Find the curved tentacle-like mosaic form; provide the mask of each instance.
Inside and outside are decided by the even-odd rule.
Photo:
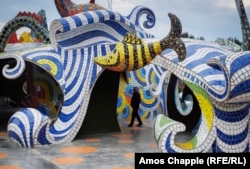
[[[5,48],[9,38],[12,33],[22,27],[27,27],[36,32],[41,39],[42,39],[43,43],[47,44],[50,43],[49,33],[47,29],[45,28],[35,19],[32,17],[22,16],[20,17],[16,17],[8,22],[2,29],[2,30],[0,33],[0,52],[3,52]]]
[[[87,4],[76,4],[70,0],[54,0],[58,11],[61,17],[65,17],[77,14],[82,12],[86,12],[96,10],[101,10],[105,8],[99,5],[95,4],[95,0],[89,0],[91,1]]]
[[[243,41],[241,46],[243,50],[250,50],[250,27],[246,12],[244,6],[243,1],[241,0],[235,0],[236,5],[238,12],[240,18],[241,24],[242,33]]]
[[[3,59],[12,58],[16,60],[16,65],[12,68],[11,69],[9,64],[8,66],[8,64],[3,67],[2,72],[3,76],[8,79],[15,79],[21,76],[25,69],[25,63],[23,59],[19,54],[12,53],[10,54],[5,54],[1,55],[0,60]]]
[[[166,117],[157,116],[155,123],[155,137],[161,151],[164,152],[206,152],[212,149],[213,152],[249,152],[249,119],[250,115],[249,110],[249,96],[248,98],[249,89],[248,82],[250,78],[249,74],[247,73],[250,66],[249,55],[250,57],[250,51],[236,53],[226,50],[218,45],[212,43],[202,42],[196,43],[196,41],[186,40],[185,43],[187,50],[187,57],[183,62],[177,63],[177,57],[173,52],[167,51],[162,55],[165,57],[158,57],[151,62],[164,68],[165,68],[185,82],[185,83],[193,92],[198,101],[201,111],[201,120],[196,134],[189,140],[183,143],[175,142],[174,139],[176,134],[185,130],[185,126],[181,123],[172,120]]]
[[[157,85],[153,83],[149,86],[149,90],[151,95],[157,98],[158,97],[159,97],[162,91],[162,87],[164,86],[164,81],[165,83],[166,79],[168,79],[170,73],[167,71],[166,71],[160,76],[160,80]]]
[[[138,30],[143,31],[134,24],[130,22],[127,18],[118,13],[107,10],[100,10],[96,11],[92,11],[71,16],[56,20],[51,23],[50,32],[51,46],[44,46],[36,49],[24,51],[20,53],[25,59],[37,65],[49,73],[56,80],[64,95],[61,108],[58,112],[57,119],[51,119],[46,116],[36,109],[28,108],[24,108],[15,113],[10,119],[8,127],[8,132],[11,139],[15,142],[24,147],[37,147],[54,144],[58,144],[72,141],[76,135],[80,128],[86,113],[92,89],[99,75],[102,73],[103,69],[94,62],[94,57],[100,54],[106,54],[113,48],[115,43],[121,39],[127,32],[134,32]],[[148,33],[140,34],[146,36]]]
[[[140,16],[142,16],[142,15],[146,14],[146,21],[143,23],[143,27],[146,28],[150,28],[154,27],[156,19],[155,18],[154,12],[151,10],[147,8],[139,7],[139,6],[135,8],[132,11],[127,17],[133,24],[134,22],[136,26],[137,25],[143,30],[140,25],[139,20]]]

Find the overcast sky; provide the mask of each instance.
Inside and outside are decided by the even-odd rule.
[[[242,41],[242,35],[239,16],[235,4],[235,0],[112,0],[112,10],[118,11],[123,15],[127,16],[135,6],[142,5],[148,7],[153,10],[156,16],[156,23],[154,28],[147,30],[149,32],[155,35],[156,38],[164,38],[169,31],[170,27],[170,21],[167,15],[169,12],[178,16],[182,23],[183,32],[187,32],[197,37],[203,36],[208,41],[215,41],[218,37],[222,38],[235,37]],[[42,9],[45,9],[48,25],[55,19],[61,18],[55,6],[54,0],[1,0],[0,15],[0,29],[8,21],[16,16],[19,11],[28,11],[36,13]],[[247,12],[248,19],[250,19],[250,0],[243,0],[244,5]],[[110,8],[107,0],[96,0],[96,3],[106,8]],[[88,3],[90,0],[73,0],[74,3]]]

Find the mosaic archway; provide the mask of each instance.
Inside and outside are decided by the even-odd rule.
[[[28,27],[29,28],[33,31],[41,38],[43,43],[47,44],[50,43],[49,33],[48,30],[35,19],[31,17],[23,16],[19,17],[16,17],[11,20],[3,27],[1,32],[0,33],[0,52],[3,52],[5,48],[9,38],[13,32],[14,32],[20,28],[24,27]]]

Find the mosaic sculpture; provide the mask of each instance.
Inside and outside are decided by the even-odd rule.
[[[131,109],[128,104],[132,86],[139,86],[142,97],[139,114],[144,118],[155,118],[154,125],[155,139],[161,152],[249,152],[249,85],[250,51],[235,53],[216,43],[186,39],[179,40],[176,47],[163,50],[149,62],[141,65],[134,70],[126,72],[129,68],[124,69],[124,65],[131,66],[136,60],[119,63],[122,69],[117,69],[126,73],[127,81],[121,78],[120,91],[117,102],[117,112],[119,118],[129,118],[129,113]],[[136,46],[141,47],[138,43],[145,45],[146,40],[150,40],[150,43],[160,41],[153,39],[155,37],[147,32],[139,25],[139,19],[142,14],[148,15],[144,27],[154,27],[155,19],[154,13],[146,7],[138,6],[126,17],[116,12],[104,9],[85,12],[71,16],[68,12],[66,17],[54,20],[51,24],[48,37],[46,29],[41,29],[41,36],[45,43],[33,43],[19,46],[5,45],[11,33],[11,28],[15,30],[20,26],[27,26],[33,30],[41,25],[29,18],[15,18],[11,23],[22,22],[12,28],[10,22],[4,27],[0,37],[1,50],[0,59],[12,58],[17,61],[15,67],[3,66],[2,73],[8,79],[15,79],[22,75],[28,62],[39,70],[49,74],[52,82],[54,80],[56,85],[51,87],[53,92],[56,86],[58,91],[55,95],[62,93],[61,107],[56,109],[55,117],[53,119],[40,108],[24,107],[13,114],[9,121],[7,130],[11,140],[23,147],[39,147],[64,143],[72,141],[79,130],[85,117],[91,93],[96,81],[103,71],[106,63],[104,61],[99,65],[95,62],[96,58],[102,57],[113,52],[117,44],[124,40],[128,32],[135,34]],[[185,131],[189,124],[171,118],[172,111],[181,115],[183,119],[189,115],[198,112],[199,116],[194,127],[190,127],[192,134],[189,140],[180,142],[174,138]],[[172,25],[169,36],[178,39],[181,32],[181,25],[178,18],[174,17],[171,21]],[[52,103],[54,99],[46,96],[45,107]],[[173,37],[171,30],[178,30]],[[178,91],[181,83],[182,90]],[[176,21],[180,23],[175,26]],[[185,46],[181,45],[183,41]]]
[[[243,45],[238,47],[227,42],[221,46],[216,43],[186,39],[184,41],[187,51],[186,59],[182,62],[178,64],[176,56],[172,51],[164,51],[162,55],[157,57],[151,63],[164,68],[172,73],[171,78],[168,77],[169,83],[167,92],[167,105],[168,115],[172,111],[176,113],[183,114],[182,119],[191,112],[190,107],[190,102],[193,102],[192,108],[201,114],[196,125],[193,129],[191,136],[185,141],[178,141],[178,135],[186,131],[188,125],[182,122],[172,119],[160,113],[155,119],[154,127],[155,139],[161,152],[213,152],[217,153],[224,152],[246,152],[250,153],[249,142],[250,144],[249,123],[249,85],[248,87],[250,75],[248,71],[250,68],[250,53],[247,46],[249,37],[249,24],[246,17],[243,4],[241,0],[235,0],[241,20],[243,37]],[[180,81],[185,84],[185,88],[180,91],[179,84]],[[192,90],[189,93],[181,96],[179,94],[185,91],[185,89]],[[174,104],[169,104],[173,97],[170,96],[174,96],[175,110],[171,106]],[[189,96],[193,97],[188,99],[189,106],[185,100]],[[174,85],[170,85],[173,76],[174,81]],[[244,52],[236,52],[244,50]]]
[[[176,62],[176,55],[172,52],[164,52],[162,57],[158,57],[152,62],[155,64],[165,68],[171,72],[185,83],[185,85],[191,89],[198,101],[201,111],[201,117],[197,124],[197,130],[192,138],[185,142],[179,143],[174,140],[175,135],[181,132],[185,131],[185,125],[162,115],[157,116],[154,127],[155,133],[155,138],[158,144],[159,148],[162,152],[206,152],[210,151],[217,152],[249,152],[249,95],[248,97],[249,89],[248,82],[250,77],[248,72],[250,60],[250,51],[235,53],[227,50],[218,45],[200,41],[184,40],[187,50],[187,58],[182,62],[178,64]]]
[[[11,20],[6,24],[5,24],[0,33],[0,52],[4,52],[6,45],[11,34],[20,28],[25,27],[25,26],[29,28],[41,39],[43,43],[47,44],[50,43],[49,32],[47,29],[47,27],[46,18],[43,16],[44,12],[42,9],[38,14],[27,12],[29,13],[24,12],[20,12],[16,17]]]
[[[129,33],[124,37],[123,41],[117,43],[114,49],[109,53],[105,56],[99,56],[95,57],[95,62],[105,68],[114,71],[124,72],[125,71],[133,71],[143,67],[151,62],[154,57],[159,54],[164,50],[171,48],[175,50],[179,57],[179,60],[182,61],[185,57],[186,52],[185,47],[183,43],[180,38],[181,34],[181,27],[179,19],[173,14],[169,13],[169,16],[171,20],[171,29],[169,35],[165,38],[163,40],[149,43],[145,43],[139,38],[136,35]]]
[[[56,6],[59,13],[61,17],[65,17],[77,14],[78,13],[91,11],[96,10],[100,10],[105,8],[95,3],[95,0],[89,0],[91,1],[87,4],[76,4],[70,0],[54,0]]]
[[[154,126],[155,138],[161,152],[167,152],[249,152],[249,98],[246,93],[248,93],[248,85],[249,75],[248,70],[250,67],[249,63],[250,53],[249,51],[239,53],[233,52],[217,44],[194,40],[184,40],[187,50],[187,58],[182,62],[178,62],[178,54],[174,51],[164,50],[162,54],[157,56],[151,63],[156,65],[169,71],[186,85],[185,88],[189,88],[195,98],[198,104],[201,114],[194,132],[191,138],[185,142],[179,142],[175,140],[176,135],[185,131],[186,127],[184,124],[167,117],[162,114],[157,115]],[[116,51],[101,58],[95,60],[105,68],[115,71],[119,71],[130,70],[128,63],[133,65],[133,61],[129,62],[129,58],[126,54],[122,55],[116,53]],[[163,81],[167,79],[167,73],[163,73],[158,88],[158,94],[162,89]],[[190,110],[190,106],[186,105],[188,111],[184,112],[179,102],[178,112],[184,114]],[[126,60],[124,61],[112,62],[112,59],[119,58],[116,55],[120,56],[120,60]],[[178,95],[173,98],[167,98],[177,100],[182,98]],[[149,88],[151,94],[157,97],[153,90]],[[172,104],[166,107],[172,107]]]
[[[13,68],[3,67],[3,73],[6,78],[16,78],[22,74],[25,66],[25,62],[32,62],[44,71],[49,73],[52,78],[56,81],[64,97],[56,119],[52,119],[38,109],[29,107],[20,109],[10,118],[8,126],[8,133],[11,140],[24,147],[39,147],[49,145],[59,144],[72,141],[75,137],[80,128],[86,113],[92,89],[98,77],[102,73],[103,69],[94,62],[94,57],[98,55],[104,55],[112,50],[115,43],[124,37],[127,32],[136,32],[143,38],[152,36],[141,29],[138,25],[139,16],[144,13],[152,15],[152,11],[145,7],[139,6],[134,9],[128,17],[125,17],[116,12],[104,10],[86,12],[56,20],[51,23],[50,30],[50,37],[51,44],[44,44],[40,43],[28,50],[18,48],[18,52],[12,49],[4,53],[1,53],[1,59],[13,57],[17,60],[17,65]],[[100,38],[93,37],[93,33],[97,33]],[[6,50],[11,49],[7,47]],[[23,25],[28,24],[25,22]]]

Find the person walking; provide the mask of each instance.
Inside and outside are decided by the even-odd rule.
[[[139,123],[137,126],[142,126],[143,124],[140,117],[139,112],[138,114],[139,105],[141,101],[141,97],[140,95],[137,87],[133,87],[133,95],[131,101],[131,105],[133,110],[132,113],[132,117],[129,125],[128,126],[128,127],[132,127],[135,119],[136,118]]]

